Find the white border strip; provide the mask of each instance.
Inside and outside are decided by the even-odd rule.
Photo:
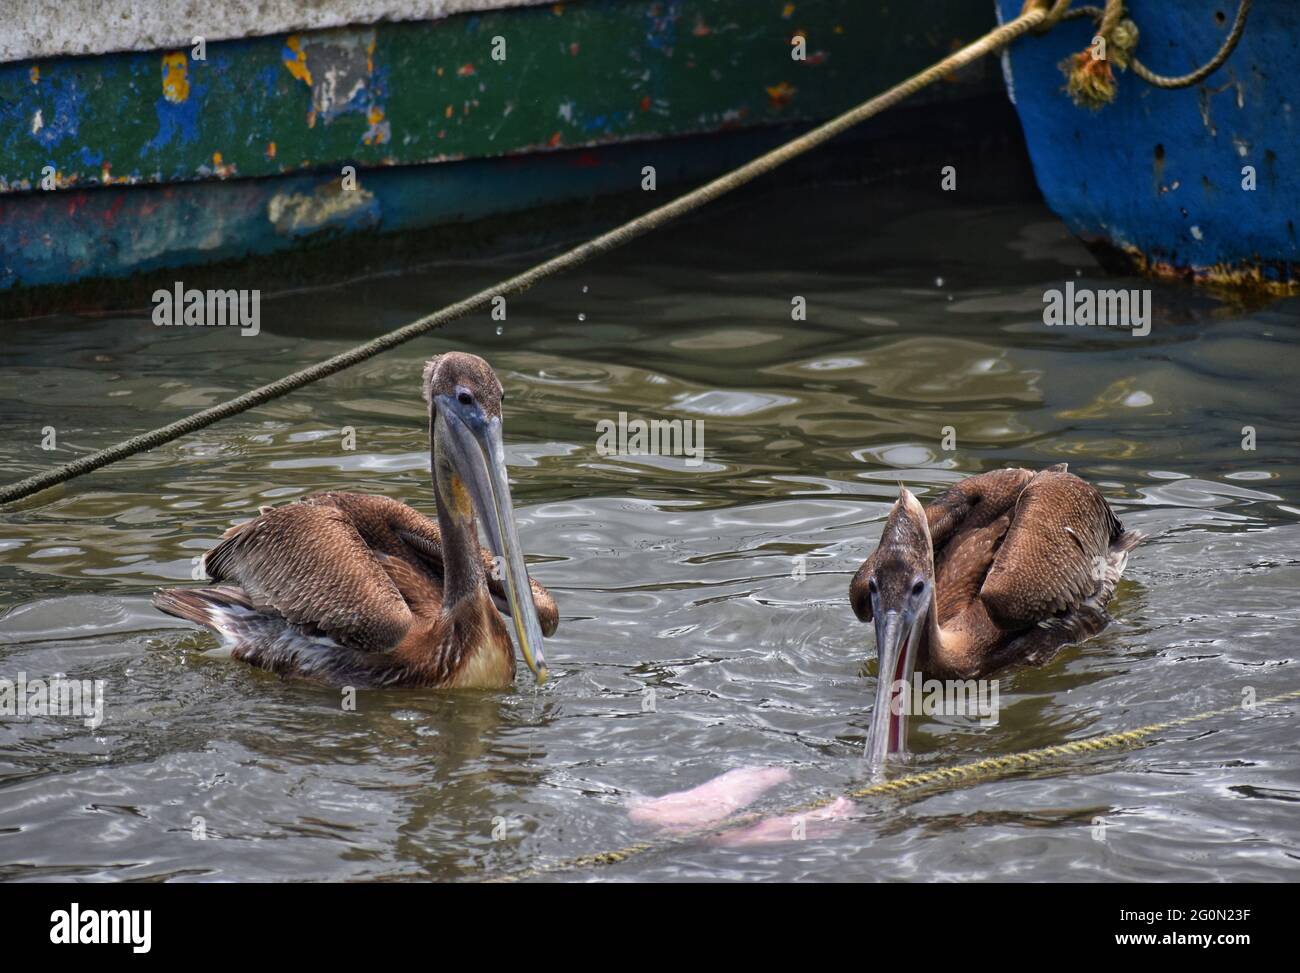
[[[466,12],[485,11],[550,3],[554,0],[316,0],[308,5],[297,0],[38,0],[3,0],[0,21],[0,62],[113,52],[188,48],[196,35],[210,41],[396,20],[434,20]]]

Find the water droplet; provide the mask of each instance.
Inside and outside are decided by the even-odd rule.
[[[943,287],[945,282],[943,277],[936,277],[934,280],[934,285],[939,288]]]
[[[496,328],[496,334],[499,336],[503,334],[504,330],[504,326],[499,324]]]
[[[586,318],[585,313],[579,313],[578,316],[578,321],[581,322],[585,321]]]
[[[582,288],[582,293],[587,293],[589,289],[590,288],[586,285],[585,284]]]

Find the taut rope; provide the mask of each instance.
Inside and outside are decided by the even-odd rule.
[[[740,187],[819,146],[1042,24],[1048,14],[1037,6],[881,94],[696,189],[542,263],[377,338],[304,369],[176,421],[79,458],[63,466],[0,487],[0,504],[10,503],[141,452],[163,445],[180,437],[260,405],[368,359],[473,312],[488,307],[495,296],[521,292],[547,278],[628,243]]]

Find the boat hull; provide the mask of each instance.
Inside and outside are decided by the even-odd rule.
[[[1006,81],[1020,117],[1039,187],[1051,208],[1106,262],[1115,267],[1213,285],[1288,293],[1300,289],[1300,164],[1300,105],[1294,80],[1300,70],[1300,8],[1288,0],[1256,0],[1239,45],[1225,65],[1197,86],[1176,90],[1158,89],[1127,72],[1119,72],[1115,102],[1095,112],[1075,106],[1065,94],[1060,61],[1088,46],[1095,33],[1091,20],[1061,22],[1047,35],[1022,38],[1004,57]],[[1164,75],[1183,75],[1211,58],[1229,33],[1236,0],[1193,0],[1178,4],[1155,0],[1131,0],[1127,10],[1141,32],[1136,55],[1151,70]],[[1019,12],[1022,0],[999,0],[999,13],[1005,20]]]
[[[656,165],[656,189],[710,175],[744,160],[720,144],[702,148],[683,137],[807,125],[841,112],[990,28],[994,12],[984,2],[869,5],[843,0],[760,5],[748,0],[589,0],[576,4],[520,7],[419,22],[393,22],[207,43],[201,61],[189,50],[127,52],[0,64],[0,292],[114,278],[292,250],[325,238],[429,228],[642,188],[646,165]],[[929,104],[984,96],[997,88],[996,66],[957,77],[918,100]],[[806,38],[805,58],[791,57],[795,33]]]

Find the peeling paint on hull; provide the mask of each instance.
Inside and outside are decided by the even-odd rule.
[[[1278,294],[1300,293],[1300,89],[1293,80],[1300,71],[1300,8],[1290,0],[1256,0],[1240,44],[1227,63],[1197,87],[1160,91],[1128,73],[1120,73],[1117,101],[1096,113],[1075,108],[1064,94],[1058,62],[1089,44],[1094,29],[1084,21],[1064,22],[1048,35],[1017,44],[1007,57],[1007,87],[1013,91],[1040,188],[1052,209],[1111,266],[1215,287]],[[1180,75],[1209,59],[1225,38],[1236,4],[1191,0],[1180,5],[1154,0],[1131,0],[1128,11],[1142,33],[1137,54],[1154,72]],[[997,0],[1004,20],[1020,11],[1020,0]],[[1253,171],[1254,189],[1248,190],[1248,167]]]
[[[413,164],[708,132],[739,124],[747,126],[826,118],[918,69],[960,38],[970,38],[992,25],[992,11],[977,3],[943,17],[944,0],[919,0],[902,12],[847,0],[811,0],[799,5],[798,25],[819,57],[795,62],[790,55],[791,23],[773,6],[748,0],[585,0],[581,3],[454,16],[441,21],[393,23],[208,43],[205,60],[193,60],[189,49],[0,64],[0,193],[32,190],[50,165],[64,188],[101,185],[106,164],[115,183],[150,184],[222,177],[252,178],[348,164],[364,167]],[[213,167],[212,154],[220,152],[225,169]]]
[[[340,179],[329,174],[304,174],[268,179],[23,194],[0,202],[0,295],[19,289],[91,279],[112,279],[190,266],[268,256],[363,233],[392,235],[434,227],[468,224],[513,213],[624,192],[645,162],[657,166],[661,187],[709,176],[720,166],[737,165],[775,143],[780,130],[738,134],[719,140],[678,140],[551,153],[535,158],[515,157],[369,170],[358,174],[356,189],[343,190]]]
[[[0,65],[0,293],[281,252],[329,236],[435,227],[639,188],[645,163],[703,177],[747,160],[727,152],[703,160],[677,144],[682,136],[818,121],[853,105],[992,26],[992,9],[974,2],[954,12],[945,0],[878,6],[847,0],[811,0],[782,7],[745,0],[587,0],[414,23],[397,23],[208,43],[204,62],[178,50]],[[921,104],[962,101],[998,90],[993,68],[918,96]],[[796,28],[808,38],[809,62],[792,61],[789,38]],[[338,189],[345,167],[355,169],[360,196]],[[496,38],[505,39],[506,60],[491,57]],[[38,190],[47,165],[55,190]]]

